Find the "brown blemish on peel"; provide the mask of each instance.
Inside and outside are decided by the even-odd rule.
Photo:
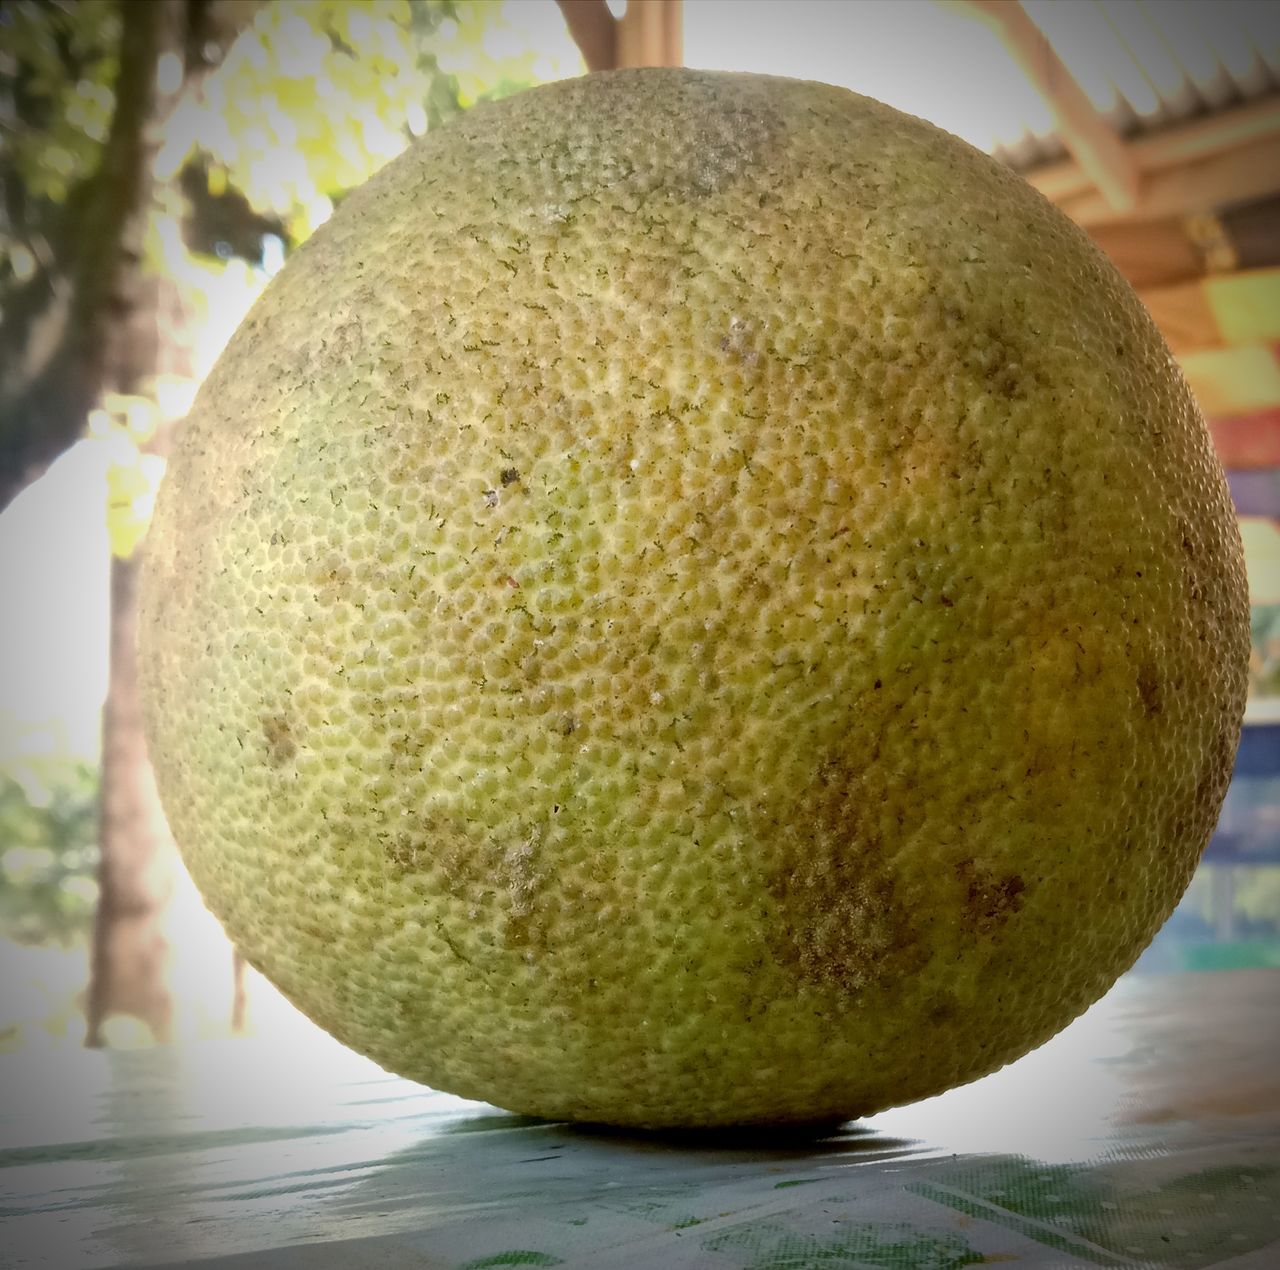
[[[318,601],[328,607],[350,598],[353,580],[350,568],[340,559],[335,556],[330,558],[324,565],[315,572],[311,580]]]
[[[1198,831],[1207,837],[1216,821],[1233,771],[1237,745],[1235,729],[1221,723],[1215,733],[1197,780],[1192,799],[1191,813]]]
[[[1158,677],[1150,666],[1143,666],[1139,671],[1137,679],[1137,688],[1141,706],[1146,717],[1152,717],[1159,714],[1162,708],[1162,696]]]
[[[764,881],[779,910],[767,942],[775,962],[792,970],[800,981],[852,994],[877,985],[893,983],[920,971],[930,955],[899,896],[891,862],[884,855],[875,809],[881,800],[864,782],[865,767],[836,757],[820,765],[812,785],[801,797],[809,815],[789,818],[789,825],[805,825],[803,832],[781,826],[786,850],[783,865]]]
[[[1216,822],[1233,771],[1236,748],[1236,730],[1228,721],[1220,721],[1203,759],[1194,785],[1168,804],[1163,824],[1162,837],[1172,845],[1193,842],[1202,850]]]
[[[262,727],[267,749],[268,760],[274,768],[282,766],[294,758],[297,752],[297,744],[288,720],[281,715],[269,715],[262,718]]]
[[[988,934],[1002,926],[1020,910],[1027,887],[1022,877],[1016,873],[1000,876],[977,864],[971,859],[958,861],[955,871],[966,891],[964,920],[979,934]]]
[[[494,949],[540,954],[552,947],[550,937],[564,901],[592,912],[610,908],[623,912],[612,871],[602,867],[596,876],[567,888],[550,860],[545,842],[552,819],[560,814],[560,805],[554,803],[546,820],[528,820],[511,835],[480,837],[462,821],[448,816],[424,815],[412,818],[386,846],[387,865],[396,874],[414,876],[423,887],[446,894],[465,908],[469,916],[447,933],[460,945],[468,942],[468,931],[485,928],[495,933]]]
[[[769,948],[778,963],[793,969],[799,979],[810,984],[837,988],[850,994],[882,981],[896,981],[919,969],[929,957],[912,930],[903,906],[896,900],[894,880],[882,874],[865,875],[854,862],[812,866],[772,880],[769,891],[779,903],[784,922],[769,938]]]

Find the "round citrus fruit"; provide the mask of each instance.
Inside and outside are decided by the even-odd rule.
[[[1037,1045],[1098,997],[1135,958],[1177,902],[1215,821],[1237,744],[1247,676],[1247,602],[1238,529],[1205,426],[1159,335],[1133,293],[1082,233],[1010,171],[939,130],[842,89],[775,78],[658,70],[587,76],[481,107],[427,137],[349,197],[272,283],[205,384],[170,464],[150,540],[141,643],[151,742],[165,805],[195,880],[246,956],[325,1029],[397,1073],[525,1113],[646,1127],[795,1122],[855,1116],[975,1078]]]

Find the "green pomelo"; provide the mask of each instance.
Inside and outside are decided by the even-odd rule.
[[[202,389],[161,490],[145,584],[142,651],[152,748],[166,810],[195,880],[243,953],[324,1028],[392,1071],[521,1112],[646,1127],[793,1122],[860,1115],[980,1076],[1045,1040],[1108,988],[1173,909],[1211,832],[1231,770],[1245,695],[1249,616],[1240,542],[1224,479],[1194,401],[1139,300],[1083,234],[1016,176],[949,135],[869,100],[818,83],[672,70],[591,75],[479,108],[423,140],[350,197],[272,283]]]

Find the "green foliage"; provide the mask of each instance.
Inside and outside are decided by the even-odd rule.
[[[17,0],[0,10],[0,139],[0,182],[4,196],[0,227],[0,283],[24,282],[48,256],[59,207],[96,168],[112,115],[120,24],[117,6],[110,0],[87,0],[75,5],[54,4],[46,0]]]
[[[221,194],[228,186],[240,192],[251,208],[281,216],[290,242],[301,241],[327,213],[333,198],[364,180],[430,122],[427,105],[438,122],[458,109],[457,96],[447,78],[438,75],[428,46],[440,23],[453,15],[456,6],[432,0],[379,0],[358,4],[327,0],[304,4],[287,1],[263,7],[198,93],[182,102],[171,126],[161,168],[174,171],[197,158],[208,162],[211,192]]]
[[[170,125],[160,172],[197,164],[206,169],[210,195],[219,199],[234,190],[254,212],[279,217],[289,246],[302,241],[327,215],[334,201],[367,178],[413,139],[479,100],[507,95],[537,83],[539,61],[532,34],[505,27],[508,6],[479,0],[313,0],[281,0],[260,10],[201,88],[182,102]],[[495,57],[486,50],[488,36],[505,29],[509,52]],[[442,66],[445,54],[457,70]]]
[[[429,67],[447,80],[457,103],[454,109],[466,109],[481,102],[501,99],[547,80],[585,73],[585,63],[558,11],[546,0],[540,6],[524,0],[453,0],[444,7],[437,34],[422,42]]]
[[[8,773],[0,773],[0,937],[24,944],[72,943],[85,937],[90,929],[96,897],[97,829],[97,774],[81,763],[52,775],[45,790],[29,789]]]
[[[85,0],[76,6],[20,0],[6,7],[0,22],[9,63],[6,76],[12,98],[5,139],[6,161],[18,171],[28,195],[60,202],[71,187],[95,168],[100,147],[107,134],[114,102],[112,85],[116,72],[116,50],[119,38],[119,14],[111,0]]]
[[[481,98],[506,95],[537,82],[535,49],[515,38],[512,54],[494,58],[484,47],[487,33],[503,25],[505,6],[484,0],[279,0],[261,7],[230,47],[222,64],[185,87],[168,125],[157,171],[163,180],[193,166],[206,175],[210,194],[256,213],[270,212],[281,219],[289,246],[305,238],[343,192],[362,182],[411,139]],[[0,123],[4,141],[0,169],[8,215],[0,216],[0,286],[22,282],[51,259],[50,230],[61,207],[97,168],[114,106],[121,0],[85,0],[68,6],[48,0],[15,0],[0,10]],[[448,46],[460,73],[441,69],[439,53]]]

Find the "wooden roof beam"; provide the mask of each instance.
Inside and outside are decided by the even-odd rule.
[[[1280,130],[1270,136],[1260,136],[1226,150],[1154,170],[1145,175],[1140,203],[1124,212],[1119,212],[1096,190],[1052,200],[1078,224],[1090,227],[1133,216],[1142,217],[1183,216],[1210,213],[1235,204],[1268,197],[1280,191]],[[1030,182],[1040,188],[1035,172],[1026,174]]]
[[[1139,200],[1141,173],[1130,151],[1096,108],[1018,0],[969,0],[970,7],[995,30],[1005,47],[1054,114],[1058,135],[1111,209],[1118,212],[1131,210]]]
[[[1127,148],[1144,178],[1161,170],[1206,160],[1280,138],[1280,95],[1274,94],[1134,138]],[[1078,162],[1069,159],[1034,168],[1025,175],[1050,201],[1063,202],[1083,196],[1096,196],[1092,180]]]

